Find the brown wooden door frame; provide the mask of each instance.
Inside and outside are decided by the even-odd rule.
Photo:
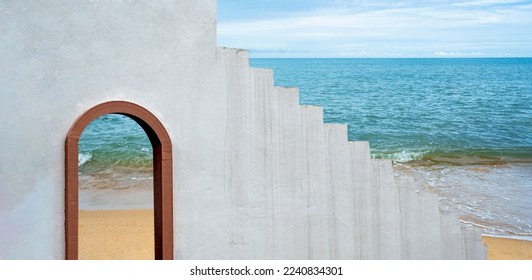
[[[103,115],[112,113],[125,115],[136,121],[145,131],[153,147],[154,220],[155,259],[173,259],[173,209],[172,144],[169,136],[163,125],[154,115],[144,108],[136,104],[124,101],[110,101],[91,108],[79,117],[68,132],[65,143],[65,259],[78,259],[78,145],[80,136],[88,124],[98,117]]]

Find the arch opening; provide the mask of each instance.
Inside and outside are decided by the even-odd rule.
[[[133,120],[126,116],[118,114],[106,114],[95,119],[84,130],[79,141],[79,169],[78,184],[79,196],[78,259],[89,260],[154,260],[153,169],[152,146],[144,130]]]
[[[67,134],[65,145],[65,259],[78,259],[78,245],[79,237],[78,233],[79,219],[79,194],[78,185],[79,179],[78,175],[79,169],[78,165],[79,139],[84,130],[94,119],[107,114],[119,114],[127,116],[137,122],[147,135],[152,146],[153,172],[153,195],[154,217],[154,243],[155,259],[173,259],[173,220],[172,167],[172,145],[169,136],[161,122],[150,112],[141,106],[125,101],[112,101],[100,104],[88,110],[77,119]]]

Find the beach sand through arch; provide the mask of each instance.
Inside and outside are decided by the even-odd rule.
[[[137,210],[81,210],[79,214],[80,219],[79,238],[79,248],[80,252],[79,259],[86,260],[97,260],[101,259],[110,260],[147,260],[154,259],[153,214],[153,209],[141,209]]]
[[[146,134],[138,124],[128,117],[116,114],[108,114],[97,118],[88,125],[81,136],[79,145],[81,150],[78,164],[80,168],[79,192],[80,199],[79,210],[79,259],[93,260],[104,259],[110,260],[115,259],[131,260],[135,259],[154,260],[153,184],[152,147]],[[133,208],[145,208],[141,210],[123,210]]]

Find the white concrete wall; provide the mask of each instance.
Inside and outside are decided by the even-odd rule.
[[[211,156],[223,154],[225,130],[219,128],[225,126],[225,91],[219,88],[224,81],[216,59],[215,1],[0,1],[0,111],[3,116],[0,128],[0,200],[0,258],[64,259],[64,143],[67,132],[80,115],[97,104],[112,100],[126,100],[142,105],[156,115],[165,125],[174,143],[175,165],[176,212],[191,203],[208,205],[192,215],[204,216],[201,211],[223,206],[203,200],[210,197],[211,187],[223,185],[223,158]],[[185,194],[188,199],[201,198],[195,201],[182,200]]]
[[[0,126],[0,245],[0,259],[60,259],[64,257],[64,140],[67,132],[78,116],[90,108],[105,101],[122,100],[136,103],[148,109],[160,119],[172,138],[174,157],[174,249],[176,259],[384,259],[481,258],[485,256],[478,232],[460,227],[456,218],[440,214],[435,196],[417,192],[411,178],[393,178],[391,162],[370,159],[368,142],[348,142],[346,125],[324,124],[322,107],[299,106],[298,89],[275,87],[271,70],[249,68],[247,51],[215,47],[215,1],[69,1],[43,4],[37,1],[5,1],[0,4],[0,93],[3,122]]]

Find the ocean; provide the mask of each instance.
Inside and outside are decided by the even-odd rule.
[[[458,211],[462,221],[485,228],[487,233],[522,235],[532,235],[532,58],[502,58],[476,59],[251,59],[250,63],[252,67],[273,69],[276,86],[299,87],[301,104],[324,106],[324,122],[349,124],[349,140],[370,141],[372,157],[393,159],[396,176],[408,175],[416,177],[420,189],[437,193],[442,211]],[[146,189],[151,179],[151,146],[145,134],[137,124],[128,118],[120,115],[106,115],[95,120],[85,130],[80,140],[80,189]]]

